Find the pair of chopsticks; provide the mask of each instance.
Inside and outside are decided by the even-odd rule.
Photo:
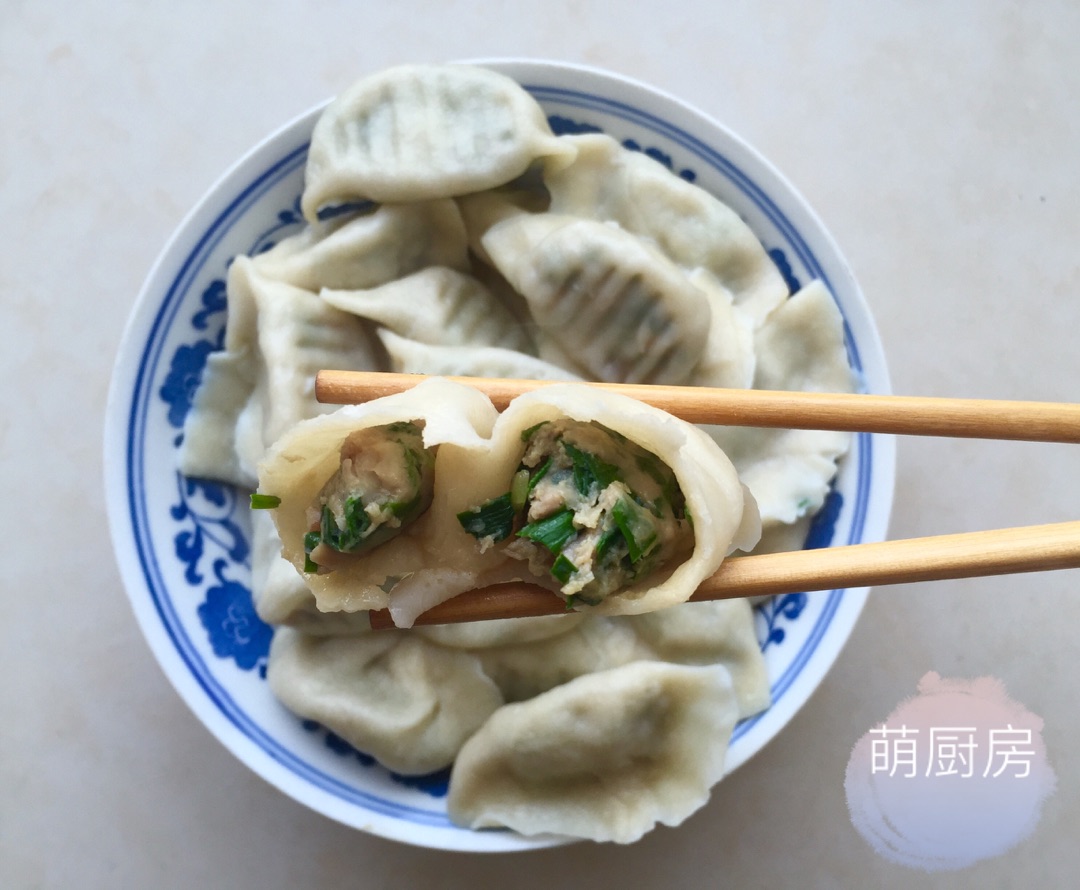
[[[589,383],[646,402],[690,422],[725,425],[1069,443],[1080,443],[1080,404],[721,389],[691,387]],[[1029,572],[1080,567],[1080,520],[1059,523],[730,558],[690,598],[695,601]],[[565,613],[564,601],[538,586],[516,582],[470,591],[431,609],[416,619],[419,625]],[[406,390],[425,379],[420,375],[367,372],[321,371],[316,379],[316,397],[321,403],[340,404],[359,403]],[[501,411],[512,398],[551,383],[531,380],[448,377],[484,392]],[[372,612],[372,627],[393,626],[387,612]]]

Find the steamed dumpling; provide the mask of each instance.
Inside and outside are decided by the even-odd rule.
[[[709,432],[733,461],[758,504],[764,525],[789,524],[821,508],[837,468],[837,460],[850,448],[851,434],[835,431],[710,427]],[[806,286],[771,313],[755,336],[755,351],[758,357],[754,383],[756,389],[832,392],[851,392],[855,385],[847,358],[842,318],[834,300],[822,283],[816,281]]]
[[[275,696],[293,712],[318,722],[397,773],[416,775],[429,773],[449,766],[463,744],[503,702],[497,688],[481,671],[478,660],[468,653],[435,646],[419,638],[391,631],[347,636],[309,636],[285,627],[274,633],[266,677]]]
[[[726,748],[739,713],[728,672],[723,666],[691,667],[636,661],[625,666],[580,677],[528,701],[506,705],[495,712],[461,749],[451,774],[448,808],[454,822],[476,828],[506,826],[526,835],[555,833],[601,841],[634,842],[658,823],[676,826],[707,802],[710,788],[723,776]]]
[[[527,335],[510,311],[475,278],[447,267],[431,266],[375,288],[358,290],[324,290],[319,294],[329,305],[381,324],[398,335],[423,343],[447,346],[494,346],[524,352],[531,348]]]
[[[443,266],[462,271],[468,270],[466,231],[456,204],[449,200],[434,200],[418,203],[381,206],[365,213],[314,224],[280,242],[254,260],[258,272],[265,278],[282,281],[318,293],[322,288],[341,289],[374,288],[428,266]]]
[[[529,699],[577,677],[642,659],[689,665],[721,664],[731,673],[740,719],[760,712],[770,704],[770,690],[766,667],[756,638],[751,608],[744,599],[713,602],[691,603],[637,615],[607,617],[588,615],[577,624],[568,624],[564,633],[530,639],[508,637],[500,646],[485,638],[486,646],[474,646],[487,674],[496,682],[508,702]],[[451,642],[465,642],[470,636],[457,637],[454,625],[442,628]]]
[[[749,316],[734,306],[731,293],[706,269],[700,268],[690,273],[689,278],[706,296],[709,301],[711,318],[706,344],[701,360],[692,372],[688,385],[727,388],[750,388],[753,383],[756,360],[753,336],[753,323]]]
[[[650,382],[683,383],[703,355],[709,328],[710,307],[707,297],[671,262],[644,241],[613,225],[556,214],[520,214],[496,223],[482,236],[482,245],[499,271],[526,300],[535,323],[595,379],[611,382]]]
[[[630,151],[603,133],[562,137],[578,150],[573,164],[547,172],[544,179],[551,196],[551,212],[613,222],[653,243],[676,264],[685,269],[705,268],[732,294],[736,305],[758,323],[789,294],[782,276],[753,232],[731,208],[705,190],[681,179],[657,161],[640,152]]]
[[[634,661],[655,660],[655,655],[626,618],[574,614],[570,616],[557,616],[560,621],[568,617],[576,620],[567,624],[565,632],[532,641],[511,640],[499,646],[489,646],[476,650],[486,674],[494,680],[507,702],[525,701],[577,678],[598,671],[620,667]]]
[[[603,614],[635,614],[685,601],[730,551],[752,547],[759,533],[757,513],[727,458],[702,431],[659,410],[613,393],[573,384],[553,385],[519,397],[496,419],[492,403],[473,388],[431,378],[412,390],[301,423],[275,444],[260,468],[260,492],[281,499],[273,514],[286,557],[305,579],[322,611],[355,611],[388,606],[397,626],[408,627],[420,613],[464,590],[525,576]],[[343,556],[326,563],[312,547],[334,542],[351,527],[334,504],[354,502],[358,534],[366,534],[368,518],[411,499],[378,494],[391,483],[377,482],[375,495],[359,490],[327,494],[328,487],[346,472],[346,448],[363,429],[386,438],[386,460],[376,478],[393,480],[425,461],[393,444],[402,423],[422,428],[422,444],[431,451],[431,505],[396,524],[387,519],[390,539],[363,553],[331,543]],[[546,464],[535,467],[523,502],[527,524],[518,531],[511,507],[524,460],[548,439],[556,448]],[[552,534],[538,529],[557,523],[558,551]],[[575,469],[563,468],[564,453],[575,456]],[[507,512],[490,506],[506,499]],[[489,517],[498,515],[498,524],[489,528]]]
[[[261,276],[250,257],[237,257],[230,267],[227,286],[229,313],[224,352],[206,367],[203,381],[185,424],[185,444],[180,456],[181,469],[186,475],[211,477],[251,487],[256,484],[256,467],[267,449],[280,435],[300,421],[333,410],[315,401],[314,383],[317,372],[323,369],[369,370],[376,367],[374,339],[366,322],[327,305],[314,294],[293,285]]]
[[[437,459],[458,448],[471,455],[483,451],[497,413],[488,399],[472,388],[432,379],[407,392],[363,404],[341,407],[332,413],[297,425],[274,444],[259,468],[259,489],[281,501],[271,512],[282,543],[282,554],[304,579],[321,611],[358,611],[386,607],[390,588],[401,578],[414,588],[426,585],[449,596],[478,585],[487,559],[444,558],[444,554],[430,552],[431,527],[451,520],[429,505],[445,486]],[[328,492],[328,487],[346,471],[346,452],[354,437],[367,431],[376,438],[368,451],[376,459],[355,481],[354,490]],[[341,546],[333,539],[353,525],[352,515],[360,521],[379,515],[389,534],[372,550]],[[408,515],[393,512],[396,498],[380,496],[397,491],[402,479],[430,470],[432,483],[419,514],[407,503]],[[314,562],[314,546],[328,546],[340,552],[331,564]],[[422,453],[401,438],[403,426],[418,430]],[[350,513],[349,497],[361,508]]]
[[[566,381],[581,380],[579,376],[559,366],[516,350],[498,346],[439,345],[420,342],[383,330],[378,335],[389,356],[391,370],[398,373],[411,373],[431,375]]]
[[[767,669],[756,637],[751,606],[744,598],[727,600],[687,603],[675,608],[619,618],[634,630],[640,640],[658,660],[679,664],[694,665],[722,664],[730,671],[739,708],[739,717],[744,718],[760,712],[769,706],[771,698]]]
[[[365,78],[340,94],[320,117],[314,129],[308,158],[302,207],[305,217],[313,222],[322,206],[366,199],[382,202],[409,202],[462,195],[499,186],[521,175],[537,158],[552,158],[555,166],[573,159],[574,148],[552,134],[541,107],[522,87],[504,75],[482,68],[463,65],[404,65]]]
[[[528,479],[521,507],[529,526],[501,539],[478,520],[475,528],[461,519],[482,554],[504,550],[514,560],[528,560],[530,578],[598,614],[635,614],[685,602],[731,551],[753,547],[760,532],[756,508],[724,454],[697,428],[653,407],[595,387],[554,384],[516,398],[500,416],[492,433],[490,451],[481,463],[455,465],[471,455],[452,451],[444,464],[447,480],[460,480],[446,489],[447,507],[456,515],[476,513],[479,518],[506,496],[513,506],[515,488],[524,473]],[[416,613],[391,596],[391,612],[399,607],[410,622]],[[562,450],[572,457],[574,470],[562,469]],[[621,530],[622,541],[606,525],[612,517]],[[544,463],[545,436],[555,447]],[[535,467],[529,468],[534,444],[538,449]],[[462,547],[460,534],[446,546]],[[692,524],[678,520],[682,511],[692,518]],[[536,530],[523,540],[527,527]],[[668,561],[653,562],[664,554]]]

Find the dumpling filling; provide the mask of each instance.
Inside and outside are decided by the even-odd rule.
[[[598,423],[562,420],[543,423],[521,433],[526,447],[508,493],[457,515],[464,529],[478,539],[482,551],[506,539],[505,554],[528,562],[533,574],[554,579],[569,608],[578,603],[594,605],[654,572],[673,558],[693,550],[694,538],[684,498],[672,471],[655,455]]]
[[[421,425],[414,422],[400,422],[387,425],[361,429],[348,436],[341,446],[339,468],[324,485],[307,513],[309,531],[305,536],[306,572],[332,572],[355,557],[391,539],[426,510],[432,502],[434,481],[434,450],[423,446]]]

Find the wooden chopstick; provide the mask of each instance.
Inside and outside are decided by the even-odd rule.
[[[1057,523],[740,557],[725,560],[718,571],[702,583],[690,601],[698,601],[1020,573],[1080,567],[1080,520]],[[567,613],[564,601],[550,591],[527,583],[506,583],[470,591],[438,605],[419,616],[416,625],[457,623],[502,618],[532,617]],[[375,630],[394,627],[388,610],[370,612],[370,623]]]
[[[588,385],[619,392],[663,409],[689,422],[741,426],[1051,442],[1080,443],[1080,404],[999,400],[898,396],[888,395],[721,389],[701,387],[592,383]],[[334,404],[358,403],[407,390],[425,379],[424,375],[328,370],[322,370],[316,378],[316,396],[319,402]],[[470,385],[487,395],[500,411],[516,396],[549,385],[550,381],[461,377],[445,378]]]

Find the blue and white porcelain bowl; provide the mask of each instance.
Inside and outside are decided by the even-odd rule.
[[[226,747],[263,778],[319,813],[381,836],[428,847],[475,851],[512,851],[559,843],[559,838],[525,838],[509,831],[471,831],[454,826],[446,816],[446,774],[416,780],[396,776],[315,725],[298,720],[272,697],[264,677],[271,630],[253,611],[250,589],[250,532],[246,492],[182,477],[175,466],[182,425],[208,354],[221,346],[226,316],[225,273],[231,256],[258,251],[302,227],[299,205],[309,136],[321,109],[316,107],[269,137],[226,173],[182,223],[146,281],[128,324],[113,375],[105,436],[106,495],[117,560],[138,622],[163,670],[195,714]],[[603,131],[648,154],[721,198],[743,215],[794,287],[818,277],[828,284],[843,313],[851,363],[867,391],[888,392],[887,369],[871,315],[845,260],[818,219],[797,192],[756,151],[718,124],[672,97],[626,78],[563,63],[495,60],[482,62],[515,78],[541,102],[556,132]],[[757,608],[757,632],[770,674],[773,706],[736,727],[728,759],[729,772],[748,760],[794,716],[832,665],[864,606],[865,588],[779,596]],[[889,438],[859,434],[811,534],[808,546],[826,546],[883,539],[894,489],[894,447]]]

